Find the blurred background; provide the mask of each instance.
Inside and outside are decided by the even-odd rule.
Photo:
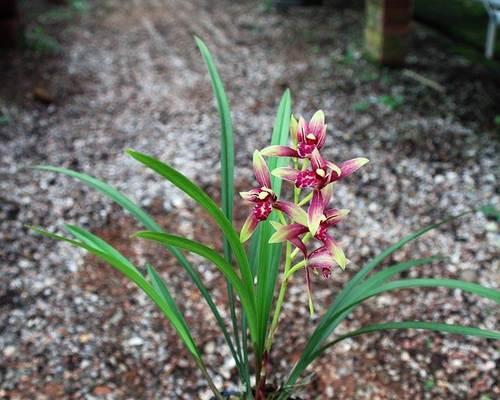
[[[127,147],[151,154],[176,167],[218,199],[219,121],[205,67],[193,41],[194,34],[206,41],[215,58],[231,102],[235,131],[237,191],[253,186],[251,152],[268,144],[279,99],[286,87],[292,91],[294,113],[309,118],[316,109],[324,109],[329,128],[324,156],[338,162],[363,155],[371,160],[361,171],[337,185],[333,204],[352,211],[335,233],[352,262],[345,273],[336,272],[328,282],[316,277],[313,283],[319,314],[362,263],[404,235],[446,215],[488,203],[486,211],[473,213],[445,226],[396,253],[394,261],[443,253],[451,259],[411,271],[410,276],[433,276],[458,278],[499,288],[499,226],[500,38],[484,57],[489,18],[484,2],[472,0],[326,0],[322,1],[206,0],[1,0],[0,5],[0,266],[0,399],[208,399],[210,395],[195,366],[157,310],[136,289],[111,268],[74,249],[27,232],[26,223],[58,231],[64,222],[82,225],[106,239],[141,265],[152,262],[171,286],[218,385],[233,388],[237,372],[204,303],[175,261],[159,248],[129,238],[139,228],[127,214],[100,195],[65,177],[26,168],[38,164],[65,166],[106,180],[142,204],[166,230],[194,238],[221,249],[220,238],[208,217],[178,191],[123,155]],[[500,398],[498,342],[440,334],[406,331],[364,336],[344,343],[315,363],[308,376],[304,399],[468,399],[492,400]],[[362,324],[404,319],[434,320],[498,329],[499,307],[460,292],[442,289],[403,291],[381,296],[358,309],[342,329],[351,330]],[[271,367],[278,378],[287,372],[315,323],[309,320],[304,282],[297,278],[290,289]],[[219,305],[226,303],[224,283],[212,266],[192,256]],[[249,207],[238,200],[237,226],[245,219]]]

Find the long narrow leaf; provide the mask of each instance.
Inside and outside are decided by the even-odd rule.
[[[325,322],[325,328],[317,331],[320,336],[325,336],[325,331],[329,332],[334,330],[338,325],[354,307],[366,300],[379,294],[395,290],[423,287],[444,287],[454,289],[459,289],[494,301],[500,304],[500,291],[475,284],[458,280],[448,279],[407,279],[403,280],[389,282],[376,288],[359,294],[352,302],[341,307]],[[288,384],[295,381],[303,370],[314,360],[318,353],[316,349],[308,354],[304,354],[292,371],[289,379]]]
[[[51,172],[60,173],[74,178],[105,195],[131,214],[136,220],[149,230],[157,232],[163,232],[161,227],[141,208],[131,200],[120,192],[108,184],[88,175],[64,168],[49,166],[38,166],[34,169]],[[198,274],[179,250],[171,246],[166,246],[166,249],[177,259],[179,263],[185,270],[190,278],[196,286],[207,303],[215,318],[217,323],[221,330],[236,363],[239,364],[238,356],[235,350],[230,336],[223,319],[206,287],[203,284]]]
[[[222,209],[228,220],[232,221],[234,194],[234,149],[233,130],[228,99],[222,82],[212,57],[207,47],[201,39],[195,37],[196,43],[206,64],[210,77],[213,90],[216,100],[221,122],[221,189]]]
[[[245,251],[241,242],[231,223],[225,216],[220,209],[215,203],[204,191],[182,174],[171,167],[152,157],[132,150],[127,150],[128,154],[135,159],[168,180],[194,200],[209,213],[221,229],[229,242],[240,267],[241,275],[245,285],[253,290],[252,276]]]
[[[227,219],[232,222],[233,218],[234,194],[234,144],[232,123],[228,98],[225,92],[223,84],[218,72],[211,54],[204,42],[195,35],[195,40],[207,67],[209,74],[213,91],[220,117],[221,123],[221,140],[220,153],[221,196],[222,210]],[[239,358],[243,357],[241,343],[239,335],[238,324],[234,294],[231,284],[227,283],[228,300],[235,339],[238,350]],[[223,249],[225,258],[230,264],[232,261],[231,247],[227,239],[223,234]],[[247,386],[250,386],[248,372],[247,370],[243,370],[240,365],[240,371],[246,381]]]
[[[180,321],[183,325],[187,332],[189,329],[187,324],[180,310],[171,295],[164,281],[151,264],[147,264],[147,272],[151,282],[152,287],[157,293],[161,295],[164,300],[175,313]]]
[[[249,320],[251,334],[254,341],[258,338],[258,333],[256,321],[255,306],[253,299],[253,294],[236,274],[229,263],[215,251],[197,242],[184,238],[169,234],[144,231],[146,232],[138,232],[135,236],[149,240],[156,241],[160,243],[172,245],[178,248],[185,249],[201,256],[211,261],[225,276],[235,289],[241,301]]]
[[[461,217],[474,211],[473,209],[468,211],[464,212],[457,215],[451,216],[441,221],[429,225],[413,233],[408,235],[376,256],[361,269],[349,282],[336,299],[331,308],[335,308],[337,304],[341,303],[344,299],[362,279],[363,279],[375,268],[380,264],[389,256],[401,248],[408,243],[418,238],[428,232],[444,224]]]
[[[447,259],[443,256],[434,256],[430,257],[424,258],[401,262],[393,265],[389,267],[383,269],[379,272],[371,276],[365,280],[357,287],[356,291],[352,292],[350,296],[354,297],[356,293],[374,288],[390,279],[396,275],[400,273],[408,270],[415,267],[424,265],[429,264],[435,261],[440,260]]]
[[[67,231],[80,241],[86,244],[111,255],[119,260],[124,264],[137,271],[137,273],[140,273],[132,263],[111,245],[99,237],[89,232],[84,229],[74,225],[68,224],[63,225]]]
[[[138,286],[160,309],[175,329],[180,338],[197,362],[201,362],[201,356],[188,330],[186,330],[185,326],[179,319],[175,312],[153,288],[140,273],[138,273],[136,268],[132,269],[128,263],[123,263],[121,259],[116,257],[113,253],[108,253],[99,249],[95,246],[69,239],[63,236],[51,233],[39,228],[32,227],[30,228],[40,234],[53,239],[63,241],[77,247],[81,248],[105,261],[124,275]]]
[[[363,299],[382,293],[395,290],[413,288],[423,287],[427,288],[440,287],[455,289],[459,289],[494,301],[500,304],[500,291],[495,289],[490,289],[478,284],[457,280],[449,279],[421,278],[419,279],[407,279],[389,282],[364,294],[360,295],[356,300]]]
[[[500,340],[500,332],[472,327],[452,324],[418,321],[403,321],[399,322],[392,322],[368,325],[352,332],[342,335],[325,345],[312,356],[316,358],[319,356],[326,350],[343,340],[364,334],[369,333],[388,330],[417,329],[449,333],[467,336],[473,336],[496,340]]]

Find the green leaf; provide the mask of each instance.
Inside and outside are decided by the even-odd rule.
[[[202,363],[200,354],[190,334],[189,330],[186,329],[185,324],[181,322],[175,312],[163,298],[159,295],[134,266],[130,266],[131,262],[124,263],[121,258],[124,256],[116,257],[116,249],[112,252],[107,252],[100,249],[95,245],[91,245],[73,240],[60,235],[51,233],[39,228],[31,227],[32,229],[40,234],[53,239],[63,241],[77,247],[81,248],[105,261],[124,275],[133,282],[157,305],[174,328],[182,341],[197,362]],[[90,233],[80,228],[77,232],[73,227],[73,231],[79,235],[83,232],[87,242],[101,243],[102,239],[98,238]]]
[[[418,329],[456,334],[467,336],[473,336],[496,340],[500,340],[500,332],[465,326],[441,323],[418,321],[404,321],[400,322],[392,322],[368,325],[352,332],[340,336],[333,341],[323,346],[319,351],[314,354],[314,358],[316,358],[329,348],[341,341],[346,339],[368,333],[376,332],[378,331],[408,329]]]
[[[411,268],[431,263],[435,261],[440,260],[447,259],[443,256],[434,256],[430,257],[407,261],[395,264],[389,267],[385,268],[381,271],[371,276],[358,285],[355,291],[353,292],[346,298],[348,302],[357,295],[364,292],[377,287],[389,279],[398,274]]]
[[[163,233],[145,231],[136,233],[135,236],[149,240],[152,240],[164,244],[170,245],[190,251],[203,257],[210,261],[220,270],[235,289],[240,299],[249,321],[251,335],[255,342],[258,335],[256,320],[255,305],[253,295],[253,290],[246,285],[242,281],[233,270],[232,266],[221,256],[215,251],[197,242],[184,238]]]
[[[232,219],[234,196],[234,155],[233,130],[228,100],[225,92],[224,87],[212,57],[207,47],[201,39],[195,37],[196,43],[207,66],[221,121],[221,187],[222,209],[227,218],[231,221]]]
[[[215,203],[204,191],[182,174],[171,167],[152,157],[132,150],[127,150],[128,154],[135,159],[162,176],[184,192],[209,213],[221,229],[230,244],[240,268],[241,274],[244,284],[253,289],[252,276],[244,248],[239,239],[239,235],[235,231],[231,223],[226,217]]]
[[[454,289],[459,289],[494,301],[500,304],[500,291],[484,287],[480,285],[463,281],[450,279],[439,279],[408,279],[389,282],[379,286],[371,290],[364,290],[363,293],[359,293],[352,302],[341,307],[326,321],[324,330],[329,331],[333,331],[338,325],[357,305],[366,300],[379,294],[395,290],[423,287],[444,287]],[[319,353],[315,350],[304,357],[303,363],[307,365],[312,362]],[[293,368],[292,377],[297,373]],[[324,332],[320,331],[318,332],[324,336]]]
[[[137,273],[140,273],[132,263],[118,251],[115,248],[99,237],[77,226],[69,224],[65,224],[65,229],[77,239],[82,242],[99,250],[109,254],[119,260],[124,264],[129,266],[131,269],[135,269]]]
[[[436,287],[443,287],[453,289],[459,289],[494,301],[500,304],[500,291],[498,290],[487,288],[481,285],[464,281],[451,279],[421,278],[419,279],[407,279],[389,282],[384,284],[379,287],[359,296],[355,301],[363,300],[381,293],[395,290],[412,288],[423,287],[429,288]]]
[[[187,324],[182,314],[174,300],[171,295],[164,281],[161,277],[156,271],[152,265],[147,264],[147,272],[151,282],[153,288],[163,299],[177,316],[187,331],[189,331]]]
[[[195,36],[196,43],[206,64],[209,74],[221,121],[221,130],[220,165],[221,183],[220,187],[223,212],[227,219],[232,222],[234,201],[234,150],[233,129],[228,99],[224,89],[224,86],[218,72],[213,59],[207,47],[202,40]],[[231,285],[227,283],[228,300],[232,324],[238,352],[240,358],[242,358],[242,353],[241,342],[239,337],[238,324],[234,294]],[[230,244],[223,234],[223,249],[225,258],[230,264],[232,261],[232,257]],[[240,367],[240,373],[242,373],[248,387],[250,386],[248,371],[242,371]]]
[[[473,212],[476,210],[470,210],[454,216],[449,217],[439,222],[427,226],[413,233],[408,235],[393,245],[383,251],[364,266],[347,284],[338,296],[325,314],[326,319],[329,313],[333,313],[338,305],[342,303],[351,292],[369,273],[379,265],[388,257],[408,243],[418,238],[428,232],[444,224]]]
[[[139,222],[149,230],[157,232],[163,232],[161,227],[141,208],[134,203],[134,202],[111,186],[91,176],[67,169],[63,168],[48,166],[38,166],[34,169],[45,171],[59,173],[69,176],[78,180],[108,197],[127,211]],[[185,270],[190,278],[196,286],[207,303],[215,318],[218,325],[221,329],[231,352],[237,364],[240,363],[224,321],[207,289],[203,284],[198,274],[179,250],[171,246],[166,246],[166,249],[177,259],[179,263]]]

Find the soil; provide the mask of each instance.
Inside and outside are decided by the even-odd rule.
[[[236,370],[207,307],[173,258],[154,245],[129,238],[139,227],[126,213],[96,193],[70,179],[25,168],[39,163],[64,166],[94,175],[118,187],[149,211],[167,231],[192,237],[221,250],[221,241],[208,216],[179,192],[122,154],[126,147],[152,154],[181,170],[218,200],[219,122],[205,68],[192,39],[194,34],[204,39],[214,54],[232,106],[235,129],[237,190],[252,188],[251,153],[268,144],[279,99],[285,87],[291,87],[294,113],[309,116],[318,108],[325,110],[329,127],[325,157],[339,161],[364,155],[372,161],[363,170],[337,186],[334,205],[352,212],[335,233],[352,262],[346,272],[336,272],[330,280],[313,279],[314,295],[319,315],[359,266],[402,236],[446,215],[488,203],[500,205],[498,180],[500,76],[497,64],[478,64],[450,51],[453,42],[418,24],[405,69],[395,70],[374,66],[362,58],[363,2],[325,1],[323,8],[292,8],[286,14],[267,11],[262,1],[196,0],[95,0],[72,19],[49,24],[44,29],[58,41],[58,50],[49,54],[37,49],[3,52],[0,58],[0,248],[2,275],[0,285],[0,399],[208,399],[212,395],[172,330],[144,295],[108,266],[74,249],[28,233],[26,223],[60,231],[64,222],[81,225],[102,236],[142,267],[148,260],[158,269],[171,287],[218,386],[235,390]],[[393,331],[344,341],[314,364],[297,389],[303,399],[499,399],[499,342],[416,331]],[[448,255],[451,259],[408,272],[408,277],[453,277],[497,288],[500,277],[498,221],[476,211],[429,234],[395,254],[389,262],[438,254]],[[392,292],[367,302],[340,327],[339,334],[370,323],[407,319],[442,321],[499,330],[499,309],[490,302],[445,289]],[[304,281],[299,275],[291,284],[271,362],[275,383],[280,383],[297,358],[317,319],[309,319]],[[196,257],[190,256],[221,309],[226,309],[225,286],[214,268]],[[250,208],[238,199],[234,224],[240,227]],[[415,78],[415,73],[438,84],[430,86]]]

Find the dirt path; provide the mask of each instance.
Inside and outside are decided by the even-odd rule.
[[[217,384],[231,386],[236,374],[213,322],[199,317],[208,311],[173,261],[156,249],[128,238],[138,227],[120,210],[96,194],[63,177],[37,173],[22,167],[40,163],[66,166],[98,176],[120,188],[151,211],[167,229],[219,246],[208,219],[179,193],[123,155],[127,147],[153,154],[178,168],[216,196],[218,181],[218,120],[204,66],[191,36],[200,35],[214,52],[232,104],[236,136],[238,189],[251,185],[250,153],[268,142],[278,101],[285,87],[292,89],[295,113],[308,115],[323,107],[330,127],[328,156],[335,161],[365,155],[372,161],[364,172],[339,185],[336,195],[337,206],[353,210],[345,223],[337,233],[353,263],[348,273],[335,275],[331,281],[313,283],[320,307],[330,300],[351,272],[383,247],[431,220],[487,202],[500,204],[495,174],[500,148],[494,122],[500,100],[498,73],[447,52],[451,43],[418,26],[407,68],[439,83],[447,90],[444,95],[410,78],[402,71],[378,69],[361,59],[362,4],[348,7],[332,0],[324,9],[296,10],[287,15],[266,13],[258,1],[200,0],[92,1],[90,10],[73,27],[64,27],[56,34],[64,52],[58,56],[35,57],[32,53],[10,53],[0,60],[0,109],[9,115],[9,123],[0,127],[0,248],[2,275],[0,282],[0,398],[17,399],[39,398],[188,399],[208,396],[203,380],[156,310],[137,291],[109,269],[77,251],[27,234],[24,223],[60,229],[64,221],[80,224],[100,233],[141,265],[149,258],[171,283],[210,365]],[[481,340],[413,332],[368,336],[342,345],[315,364],[304,399],[492,399],[500,396],[498,377],[499,345]],[[410,275],[458,277],[493,287],[500,277],[498,223],[477,212],[429,235],[396,255],[395,261],[441,253],[450,256],[450,261],[419,269]],[[346,331],[365,323],[403,319],[439,320],[498,329],[499,312],[490,302],[444,290],[404,292],[383,296],[360,308],[341,330]],[[303,282],[297,279],[289,294],[296,311],[287,308],[283,342],[276,346],[273,367],[279,377],[284,374],[313,325],[308,320]],[[200,264],[203,275],[219,302],[224,304],[223,284],[211,266]],[[33,91],[43,89],[48,95],[50,105],[33,99]],[[237,211],[240,223],[248,209]]]

